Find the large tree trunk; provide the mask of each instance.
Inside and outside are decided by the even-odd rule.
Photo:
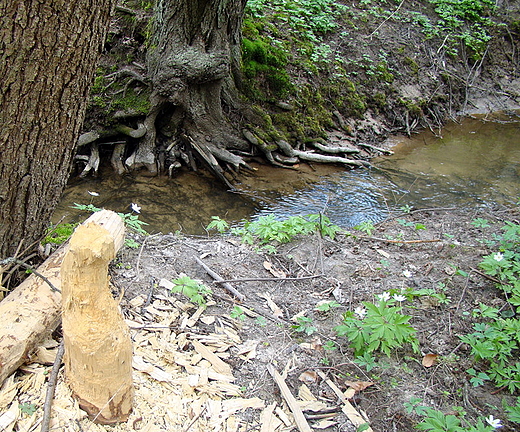
[[[104,41],[115,0],[78,0],[73,2],[62,0],[0,0],[0,248],[0,258],[12,256],[21,242],[27,247],[39,239],[47,226],[67,180],[75,147],[87,103],[93,72]]]
[[[152,106],[150,118],[154,120],[157,113],[168,108],[178,132],[182,132],[189,138],[184,145],[196,144],[189,149],[200,157],[215,172],[221,169],[215,162],[216,158],[235,168],[245,164],[243,160],[229,152],[228,148],[246,148],[247,144],[231,126],[222,109],[222,97],[234,94],[234,76],[240,60],[241,27],[246,0],[166,0],[158,2],[154,17],[154,36],[151,41],[147,60],[148,72],[152,85]],[[149,164],[153,156],[156,136],[154,121],[147,123],[148,133],[137,152],[127,163],[136,167]]]

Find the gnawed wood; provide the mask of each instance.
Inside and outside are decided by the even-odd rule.
[[[42,278],[32,274],[6,297],[0,303],[0,314],[3,324],[0,328],[0,385],[27,360],[32,352],[37,348],[39,343],[49,336],[58,326],[61,320],[61,306],[62,298],[60,293],[53,290]],[[61,289],[60,267],[67,248],[63,245],[46,260],[42,265],[38,267],[37,272],[47,278],[56,288]],[[85,223],[94,221],[105,227],[111,233],[116,227],[107,216],[107,211],[101,211],[93,214]],[[117,250],[122,246],[124,239],[118,237]]]
[[[67,380],[80,405],[89,415],[92,420],[104,424],[110,424],[127,420],[131,412],[133,400],[132,363],[132,347],[129,330],[119,310],[117,302],[113,299],[109,285],[108,265],[124,242],[124,223],[116,213],[106,210],[98,213],[97,220],[92,220],[78,227],[71,238],[61,269],[63,305],[62,323],[65,345],[65,369]]]

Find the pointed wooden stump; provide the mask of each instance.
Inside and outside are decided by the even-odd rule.
[[[124,242],[124,223],[116,213],[106,210],[97,213],[84,224],[77,228],[70,240],[68,249],[61,266],[63,312],[62,319],[65,347],[65,373],[69,384],[82,409],[86,411],[92,420],[99,423],[110,424],[127,420],[132,409],[133,395],[132,368],[132,346],[128,327],[124,321],[117,302],[113,299],[109,285],[108,265]]]

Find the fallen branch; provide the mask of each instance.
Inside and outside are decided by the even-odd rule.
[[[220,280],[216,280],[213,282],[218,284],[225,283],[242,282],[257,281],[294,281],[312,279],[321,277],[326,276],[323,274],[316,275],[297,277],[292,277],[278,278],[274,277],[270,278],[244,278],[224,280],[224,279]]]
[[[363,236],[359,236],[358,239],[366,240],[368,241],[372,240],[377,241],[389,243],[402,244],[428,243],[431,242],[439,242],[443,240],[439,239],[435,239],[415,240],[398,240],[386,239],[371,237]]]
[[[267,367],[268,372],[269,372],[278,386],[282,395],[290,409],[294,417],[297,426],[300,432],[313,432],[309,425],[304,415],[297,402],[281,375],[277,372],[272,364],[268,364]]]
[[[44,406],[44,411],[43,415],[42,422],[41,432],[46,432],[49,430],[52,401],[53,401],[58,374],[61,366],[65,348],[64,347],[64,343],[63,339],[59,346],[53,366],[49,377]]]
[[[196,262],[203,267],[205,271],[219,283],[222,283],[223,287],[241,301],[245,301],[245,296],[233,287],[227,282],[218,274],[212,270],[197,257],[195,257]]]
[[[55,290],[61,288],[60,267],[65,250],[62,246],[44,262],[36,271],[41,277],[32,274],[0,302],[0,315],[4,324],[0,327],[0,387],[8,376],[15,372],[17,368],[25,362],[29,355],[39,343],[56,329],[61,319],[61,294]],[[47,282],[42,279],[41,275],[45,276]],[[49,280],[55,289],[50,288]]]

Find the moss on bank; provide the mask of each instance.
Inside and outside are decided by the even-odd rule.
[[[267,135],[277,139],[283,138],[294,143],[325,136],[327,129],[344,127],[337,119],[337,114],[346,119],[351,130],[356,131],[356,122],[375,115],[390,131],[410,130],[410,117],[416,127],[438,125],[455,112],[467,101],[470,85],[486,74],[519,77],[514,58],[519,51],[520,8],[497,11],[492,0],[404,2],[393,0],[366,0],[343,2],[332,0],[248,0],[243,26],[242,55],[243,80],[240,90],[248,103],[253,105]],[[134,15],[122,12],[107,44],[107,54],[102,67],[98,69],[92,91],[90,116],[99,124],[110,125],[113,112],[121,110],[145,116],[149,109],[147,86],[127,76],[109,77],[126,65],[144,62],[150,30],[149,19],[152,15],[152,1],[126,0],[125,5],[138,12]],[[489,43],[494,51],[490,54],[486,50]],[[500,73],[502,66],[508,71]]]

